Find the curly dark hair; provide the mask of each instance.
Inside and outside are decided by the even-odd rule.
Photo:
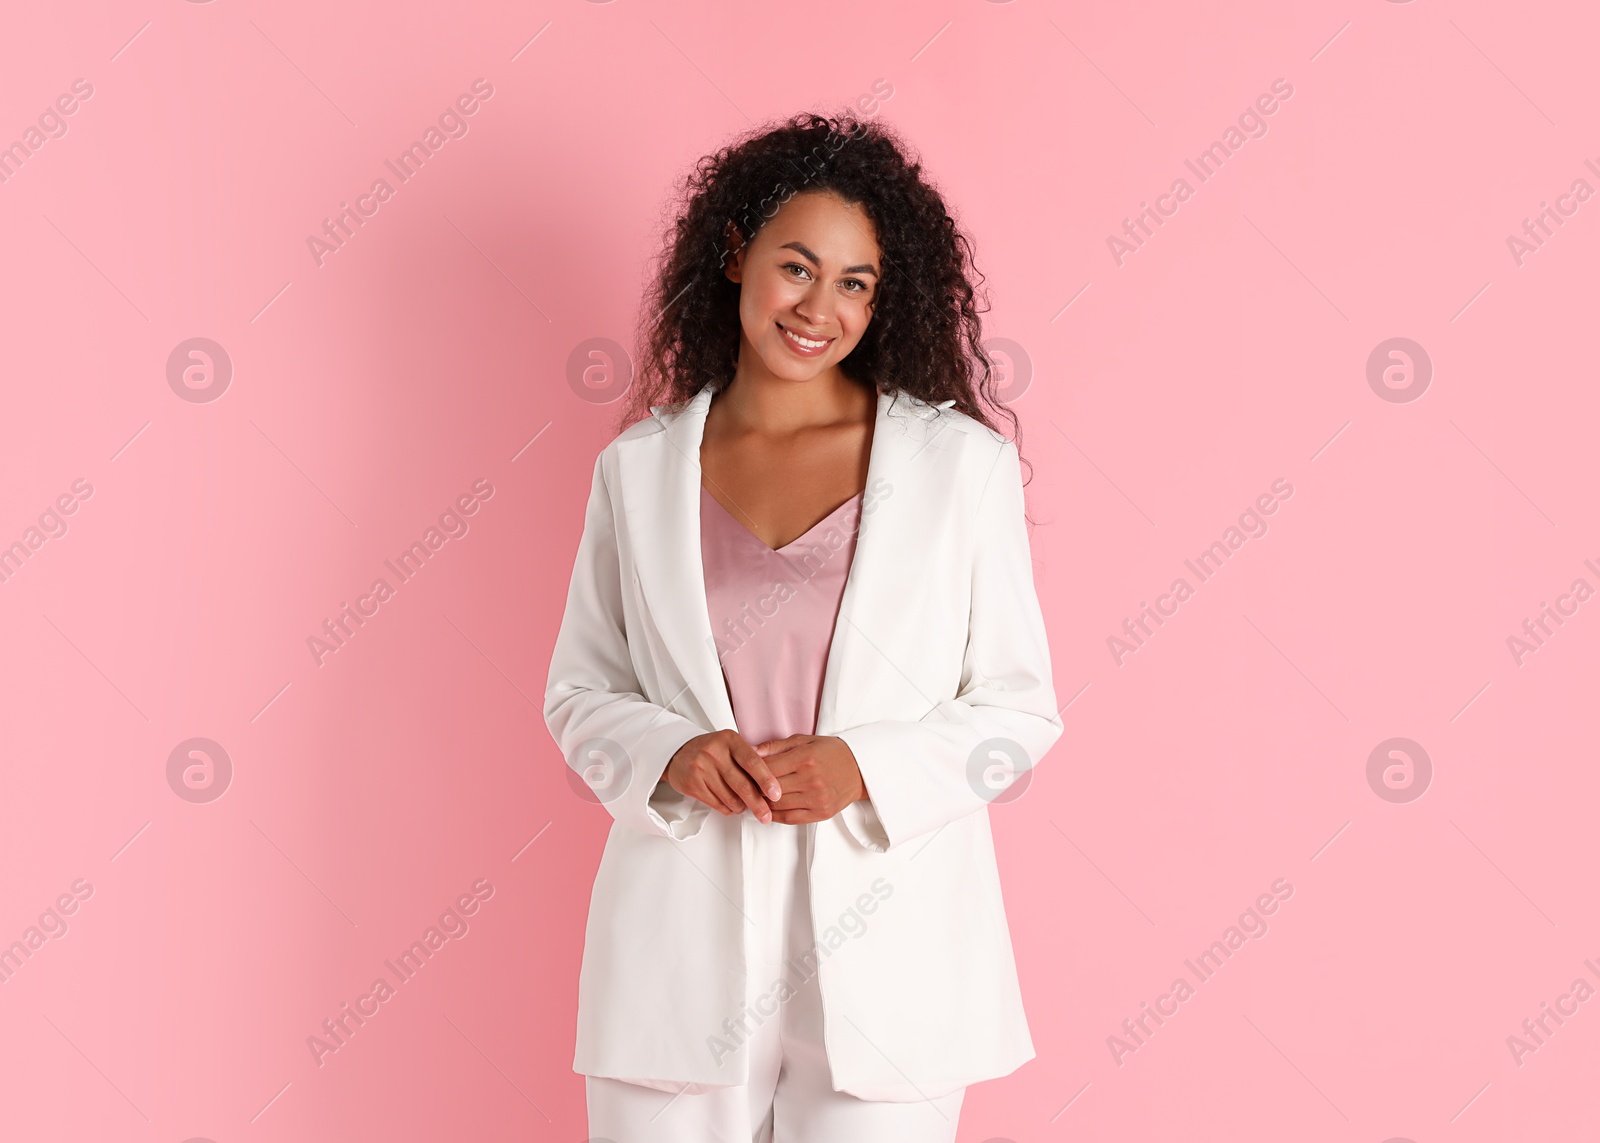
[[[875,226],[884,268],[873,316],[859,344],[838,365],[846,377],[889,394],[905,392],[930,403],[954,399],[954,407],[1000,434],[985,405],[1010,421],[1011,438],[1021,446],[1016,414],[999,399],[991,361],[982,348],[978,300],[972,244],[895,131],[879,121],[862,121],[849,111],[833,117],[801,112],[773,127],[757,128],[717,152],[701,158],[683,181],[683,205],[672,204],[659,264],[641,308],[637,333],[639,370],[621,412],[617,432],[646,417],[652,404],[680,405],[711,381],[718,393],[735,375],[740,343],[739,285],[721,271],[730,254],[728,226],[736,227],[739,243],[748,243],[781,203],[796,193],[827,191],[863,208]]]

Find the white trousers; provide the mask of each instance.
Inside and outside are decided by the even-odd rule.
[[[871,1101],[833,1090],[822,1035],[822,1012],[817,975],[813,972],[790,998],[753,1030],[749,1039],[750,1071],[748,1084],[679,1092],[688,1085],[661,1083],[671,1092],[608,1077],[586,1076],[590,1143],[953,1143],[965,1089],[915,1104]],[[803,956],[814,945],[807,876],[814,825],[763,824],[746,811],[742,825],[748,835],[745,910],[755,925],[747,926],[748,998],[769,992],[779,979],[795,980],[783,962]]]

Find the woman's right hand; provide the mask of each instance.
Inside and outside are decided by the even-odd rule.
[[[748,808],[763,822],[771,822],[772,812],[763,788],[775,802],[782,796],[781,786],[760,754],[734,730],[722,730],[691,738],[675,752],[661,778],[676,791],[700,801],[724,815],[737,814]]]

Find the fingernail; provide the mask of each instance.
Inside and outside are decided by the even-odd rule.
[[[767,788],[768,795],[775,800],[781,798],[782,792],[781,788],[778,784],[774,783]]]

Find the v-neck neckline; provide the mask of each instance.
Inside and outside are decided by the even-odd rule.
[[[798,537],[779,548],[771,547],[721,504],[702,483],[700,487],[703,502],[708,500],[728,519],[755,543],[772,555],[783,555],[789,550],[810,537],[819,529],[831,521],[845,508],[863,496],[864,492],[858,492],[842,502]]]

